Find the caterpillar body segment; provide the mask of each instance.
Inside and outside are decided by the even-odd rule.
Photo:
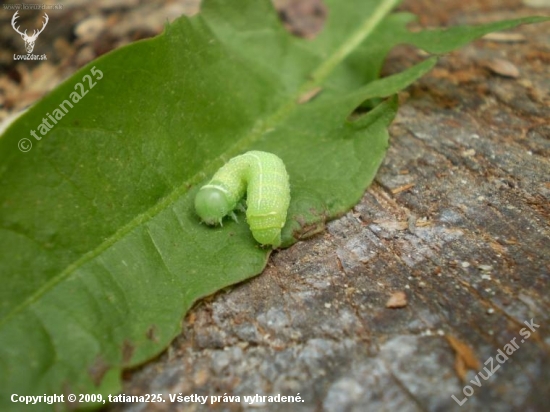
[[[253,236],[259,243],[276,247],[281,244],[281,230],[285,223],[290,200],[289,176],[281,159],[274,154],[258,151],[251,151],[234,158],[228,162],[213,176],[211,180],[199,190],[195,199],[195,209],[200,218],[206,223],[211,225],[220,224],[224,216],[229,215],[238,205],[246,192],[247,200],[247,207],[246,216]]]

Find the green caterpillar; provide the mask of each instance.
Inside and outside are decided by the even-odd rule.
[[[209,225],[221,224],[224,216],[232,214],[241,199],[247,194],[247,208],[246,217],[253,236],[260,244],[277,246],[281,245],[281,230],[285,223],[290,200],[290,193],[289,178],[282,160],[274,154],[260,151],[251,151],[233,158],[222,167],[218,171],[207,184],[200,189],[195,198],[195,209],[202,221]]]

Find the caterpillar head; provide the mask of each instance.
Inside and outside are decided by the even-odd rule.
[[[224,191],[217,187],[206,185],[200,189],[195,198],[195,209],[202,221],[209,225],[221,224],[223,217],[232,211],[231,205]]]

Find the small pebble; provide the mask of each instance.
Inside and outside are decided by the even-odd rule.
[[[76,26],[75,31],[75,35],[84,42],[89,42],[97,38],[101,32],[105,29],[106,25],[106,19],[100,16],[92,16],[82,21]]]
[[[495,32],[494,33],[490,33],[484,36],[483,35],[483,39],[497,42],[511,43],[524,42],[527,40],[523,34],[519,33]],[[542,0],[545,1],[550,1],[548,0]],[[530,0],[525,0],[528,1]]]
[[[485,68],[486,67],[494,73],[504,77],[514,78],[518,78],[520,75],[519,69],[512,63],[510,61],[499,58],[495,58],[488,61],[484,63]]]
[[[523,3],[527,6],[537,8],[541,8],[550,7],[550,0],[523,0]]]
[[[401,291],[392,294],[386,303],[386,307],[389,308],[399,308],[403,307],[407,305],[407,298],[405,293]]]

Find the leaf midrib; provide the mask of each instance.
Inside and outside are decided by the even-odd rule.
[[[310,80],[306,81],[289,100],[264,121],[258,120],[249,134],[244,136],[228,149],[226,153],[215,158],[204,166],[202,170],[191,177],[143,213],[139,214],[91,251],[87,252],[57,275],[51,279],[0,320],[0,327],[2,327],[12,318],[40,299],[44,295],[82,266],[98,256],[136,228],[150,220],[175,202],[188,191],[191,186],[198,183],[203,179],[205,174],[210,175],[223,162],[223,158],[230,158],[237,154],[264,135],[266,131],[271,129],[289,114],[297,106],[299,97],[304,93],[321,85],[337,66],[371,34],[374,29],[382,20],[397,4],[401,0],[383,0],[380,4],[358,29],[353,32],[330,56],[313,71]]]

